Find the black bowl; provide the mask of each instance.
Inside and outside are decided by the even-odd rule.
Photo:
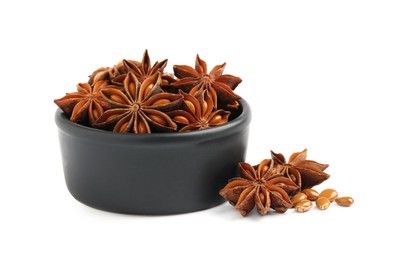
[[[154,215],[184,213],[206,209],[220,204],[225,200],[217,193],[229,180],[236,175],[237,164],[245,159],[251,115],[250,107],[246,101],[240,99],[241,109],[238,116],[226,124],[208,129],[186,133],[128,134],[117,133],[87,127],[71,122],[59,108],[56,113],[55,120],[59,130],[59,136],[65,180],[70,193],[79,201],[89,206],[103,210],[122,213]]]

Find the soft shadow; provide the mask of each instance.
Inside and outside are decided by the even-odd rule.
[[[211,214],[217,217],[229,220],[236,220],[253,221],[257,222],[260,221],[264,221],[265,218],[271,220],[269,219],[273,219],[277,217],[281,218],[285,215],[289,215],[289,212],[283,213],[279,213],[273,210],[269,210],[267,214],[268,215],[263,216],[259,214],[255,208],[246,216],[244,217],[231,205],[227,202],[224,203],[216,207],[209,210]]]

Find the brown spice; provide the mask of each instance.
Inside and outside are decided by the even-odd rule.
[[[271,208],[280,213],[282,213],[292,206],[291,200],[289,198],[288,193],[298,190],[299,187],[289,179],[280,175],[274,175],[273,161],[268,159],[262,161],[259,165],[254,167],[247,163],[243,162],[239,163],[239,167],[242,177],[232,178],[228,183],[219,193],[222,196],[240,212],[242,216],[246,216],[255,206],[261,215],[266,215],[270,207]]]
[[[348,196],[344,197],[337,197],[335,200],[335,201],[338,205],[347,207],[351,206],[354,202],[354,199],[351,197]]]
[[[316,205],[318,209],[323,210],[327,209],[330,205],[331,203],[329,199],[325,197],[319,197],[316,201]]]
[[[112,85],[108,85],[106,81],[98,81],[91,86],[87,83],[79,83],[77,86],[77,92],[69,93],[63,97],[54,101],[63,111],[68,117],[69,115],[71,121],[92,126],[95,122],[105,111],[111,107],[109,103],[102,96],[100,91],[104,89],[118,89],[117,87]]]
[[[307,148],[304,151],[292,154],[287,162],[285,158],[282,154],[274,153],[272,150],[271,153],[272,159],[277,165],[276,169],[278,173],[281,173],[288,177],[292,180],[299,186],[303,189],[311,188],[314,186],[319,184],[328,179],[331,176],[323,171],[328,167],[328,164],[321,164],[315,161],[307,160]]]
[[[316,201],[319,196],[319,194],[316,190],[309,188],[307,189],[305,189],[301,191],[302,193],[306,194],[308,199],[312,201]]]
[[[307,199],[307,195],[301,192],[302,193],[298,193],[291,198],[291,201],[294,207],[295,207],[296,204],[301,201]]]
[[[214,108],[221,107],[218,103],[218,99],[223,105],[231,105],[231,107],[236,107],[237,101],[240,97],[232,91],[243,81],[239,78],[231,75],[223,74],[226,63],[215,66],[208,74],[207,69],[207,63],[203,61],[198,54],[196,58],[195,69],[186,65],[177,65],[173,66],[174,72],[178,80],[172,83],[171,86],[175,88],[181,89],[190,94],[197,97],[197,95],[203,91],[205,95],[212,99]]]
[[[180,93],[183,97],[183,100],[186,106],[186,110],[175,110],[168,113],[169,116],[177,123],[184,126],[178,131],[182,132],[186,132],[195,130],[204,129],[214,126],[221,125],[227,123],[230,112],[222,109],[214,110],[213,107],[213,101],[209,97],[204,95],[204,92],[199,94],[198,99],[191,95],[180,91]]]
[[[172,110],[180,106],[182,102],[182,96],[177,94],[165,93],[161,93],[161,77],[159,73],[149,77],[141,84],[132,72],[129,72],[124,81],[124,89],[126,94],[119,90],[115,89],[107,89],[102,91],[103,98],[116,108],[107,110],[96,122],[94,126],[101,128],[113,127],[113,132],[151,133],[152,129],[161,129],[164,131],[172,131],[177,129],[177,125],[173,121],[165,112]]]
[[[329,199],[331,203],[332,202],[338,197],[338,194],[336,190],[332,189],[327,189],[323,190],[319,195],[319,199],[321,197],[325,197]]]
[[[301,213],[309,211],[313,206],[313,204],[310,200],[304,199],[306,200],[303,200],[299,202],[295,205],[295,209],[296,211]]]

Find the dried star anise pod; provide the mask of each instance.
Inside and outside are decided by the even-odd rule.
[[[195,69],[186,65],[177,65],[173,66],[175,76],[180,79],[170,85],[183,90],[196,97],[200,92],[205,91],[205,94],[211,98],[213,102],[213,107],[218,108],[218,100],[225,105],[232,105],[233,108],[238,105],[237,101],[240,97],[232,91],[243,81],[238,77],[226,74],[224,76],[223,73],[226,63],[215,66],[208,74],[207,69],[207,65],[205,61],[201,60],[198,54],[196,58]]]
[[[68,117],[69,115],[71,121],[85,124],[88,122],[91,126],[104,112],[104,111],[110,108],[110,104],[104,99],[100,91],[103,89],[117,89],[116,86],[108,85],[106,81],[98,81],[92,86],[87,83],[78,83],[77,88],[78,92],[68,93],[63,97],[54,101],[64,112]]]
[[[307,149],[303,150],[305,151],[294,153],[292,154],[287,163],[285,158],[282,154],[278,154],[271,151],[272,160],[274,161],[277,166],[276,169],[277,173],[283,174],[295,182],[302,189],[312,188],[314,186],[319,184],[328,179],[331,176],[323,171],[328,168],[329,164],[321,164],[317,162],[310,160],[306,160],[307,154]]]
[[[125,67],[123,60],[119,62],[112,68],[108,67],[102,67],[94,71],[89,77],[88,83],[91,85],[94,84],[98,81],[106,81],[117,86],[123,86],[123,81],[128,71]],[[133,63],[140,67],[140,62],[132,60],[129,60],[130,63]]]
[[[123,60],[123,63],[128,73],[129,71],[133,72],[133,73],[136,77],[141,84],[146,78],[147,78],[152,75],[159,73],[157,72],[163,73],[163,71],[167,64],[167,59],[164,60],[160,62],[156,61],[152,67],[149,55],[147,50],[146,49],[143,55],[142,61],[139,65],[135,62],[132,62],[128,60]]]
[[[222,196],[240,212],[242,216],[246,216],[255,206],[261,215],[266,215],[270,207],[279,213],[283,213],[293,206],[288,194],[300,189],[293,181],[274,172],[273,161],[269,159],[265,159],[258,166],[254,167],[247,163],[243,162],[239,163],[240,172],[242,177],[238,177],[231,179],[228,183],[219,193]]]
[[[162,84],[161,86],[164,91],[171,93],[178,93],[179,90],[171,86],[172,83],[176,82],[176,79],[173,74],[172,74],[165,72],[161,75],[162,80]]]
[[[160,62],[156,61],[152,67],[150,59],[147,49],[145,51],[141,63],[137,61],[125,59],[121,61],[111,68],[100,68],[93,72],[90,76],[88,83],[91,84],[96,82],[99,80],[106,80],[111,83],[118,86],[122,86],[125,78],[128,72],[133,72],[136,77],[141,84],[146,78],[159,72],[162,73],[167,64],[167,59]]]
[[[177,125],[173,121],[165,112],[173,110],[182,105],[182,96],[177,94],[162,93],[160,86],[161,84],[161,78],[160,73],[155,74],[145,79],[143,83],[140,83],[132,72],[129,72],[124,81],[124,87],[126,94],[117,89],[105,89],[101,92],[105,100],[109,102],[115,108],[107,110],[96,122],[94,126],[101,128],[112,126],[114,132],[150,133],[154,130],[167,131],[173,131],[177,129]]]
[[[87,83],[90,85],[96,84],[99,81],[105,81],[110,82],[110,70],[113,68],[106,67],[102,67],[97,69],[89,76],[89,79]]]
[[[180,91],[180,94],[183,95],[186,108],[187,111],[181,110],[177,110],[169,112],[168,115],[177,123],[185,126],[178,131],[183,132],[188,132],[188,131],[204,129],[214,126],[221,125],[227,123],[230,112],[221,109],[214,111],[213,108],[213,104],[212,100],[209,96],[205,96],[204,92],[200,93],[198,99],[191,95]]]

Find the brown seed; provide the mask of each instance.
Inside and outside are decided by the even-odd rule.
[[[153,89],[154,88],[154,84],[151,84],[147,86],[144,92],[144,95],[145,97],[148,96]]]
[[[222,121],[222,117],[221,115],[217,115],[213,117],[210,121],[211,124],[220,124],[221,119]]]
[[[265,205],[266,199],[263,193],[259,193],[259,197],[261,201],[262,205]]]
[[[152,106],[159,106],[164,105],[169,103],[171,102],[167,99],[159,99],[153,103]]]
[[[291,198],[292,205],[293,203],[293,207],[295,207],[296,204],[301,201],[307,199],[307,195],[303,193],[298,193]]]
[[[184,101],[185,103],[191,111],[196,112],[195,106],[194,105],[191,101],[187,100]]]
[[[344,197],[339,197],[335,199],[335,201],[338,205],[347,207],[351,206],[354,202],[354,199],[351,197],[348,196]]]
[[[146,124],[142,121],[141,120],[138,124],[138,133],[147,133],[147,128]]]
[[[120,103],[125,104],[125,102],[123,98],[118,95],[114,95],[116,94],[112,95],[111,94],[110,98],[112,101]]]
[[[182,116],[175,116],[173,119],[177,122],[185,124],[189,124],[190,123],[188,119],[186,117]]]
[[[129,125],[129,121],[124,123],[118,128],[120,129],[116,129],[119,131],[117,132],[123,132],[127,131],[127,129]]]
[[[167,121],[166,123],[165,119],[158,115],[154,115],[155,114],[151,115],[147,115],[150,119],[160,125],[167,125]]]
[[[316,201],[316,205],[318,209],[323,210],[327,209],[330,205],[331,203],[329,199],[325,197],[319,197]]]
[[[319,199],[321,197],[325,197],[329,199],[331,203],[332,202],[338,197],[338,194],[336,190],[332,189],[327,189],[323,190],[319,195]]]
[[[302,194],[303,193],[307,195],[307,199],[312,200],[310,201],[315,201],[319,197],[319,193],[316,190],[310,188],[302,190]]]
[[[93,111],[93,116],[95,120],[99,118],[100,116],[100,114],[101,112],[95,109]]]
[[[203,103],[202,112],[205,113],[207,111],[208,107],[208,103],[206,101]]]
[[[305,200],[300,201],[296,203],[295,208],[295,209],[297,212],[301,212],[301,213],[309,211],[313,206],[313,203],[309,200],[305,199]]]
[[[113,114],[107,117],[107,121],[111,121],[121,115],[118,114]]]

